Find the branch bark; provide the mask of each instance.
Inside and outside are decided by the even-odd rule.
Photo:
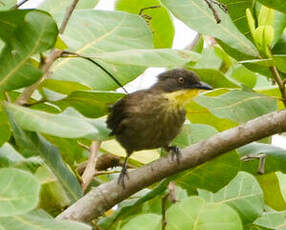
[[[170,155],[159,159],[151,163],[129,173],[129,180],[126,181],[126,188],[124,189],[119,185],[118,185],[116,180],[103,184],[93,189],[83,197],[68,208],[57,217],[57,219],[68,219],[86,222],[88,222],[95,218],[100,216],[104,211],[108,210],[121,201],[140,190],[154,183],[174,174],[201,164],[217,156],[241,146],[268,136],[286,131],[286,110],[282,110],[265,115],[250,121],[244,124],[220,133],[200,142],[186,148],[182,150],[182,157],[178,165],[176,161],[172,161]]]

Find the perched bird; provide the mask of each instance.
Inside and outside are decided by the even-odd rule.
[[[128,177],[127,170],[127,162],[130,155],[135,151],[146,149],[152,149],[162,147],[168,152],[172,152],[172,157],[176,156],[178,161],[180,152],[178,148],[170,145],[172,141],[179,133],[185,120],[185,112],[184,105],[189,102],[192,98],[196,96],[201,89],[208,90],[212,89],[212,87],[201,81],[194,72],[183,69],[175,69],[161,73],[158,77],[158,81],[151,88],[144,90],[140,90],[125,96],[110,107],[110,112],[107,119],[107,126],[112,130],[111,135],[114,135],[119,142],[125,149],[127,153],[122,170],[118,179],[118,183],[124,187],[125,176]]]

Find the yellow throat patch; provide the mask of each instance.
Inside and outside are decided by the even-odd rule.
[[[182,107],[188,103],[195,97],[196,97],[201,90],[197,89],[189,89],[185,90],[181,90],[169,93],[166,93],[165,92],[164,97],[168,98],[168,99],[173,106],[174,107]]]

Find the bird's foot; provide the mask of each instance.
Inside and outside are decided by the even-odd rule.
[[[167,151],[171,153],[171,158],[173,162],[175,160],[175,158],[178,164],[180,163],[181,153],[180,149],[176,146],[168,146],[166,149]]]
[[[129,177],[128,172],[126,167],[123,167],[118,178],[118,179],[117,183],[123,187],[124,189],[125,187],[125,179],[129,179]]]

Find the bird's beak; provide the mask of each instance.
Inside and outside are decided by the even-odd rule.
[[[198,89],[211,90],[213,89],[211,86],[204,82],[201,81],[194,87]]]

